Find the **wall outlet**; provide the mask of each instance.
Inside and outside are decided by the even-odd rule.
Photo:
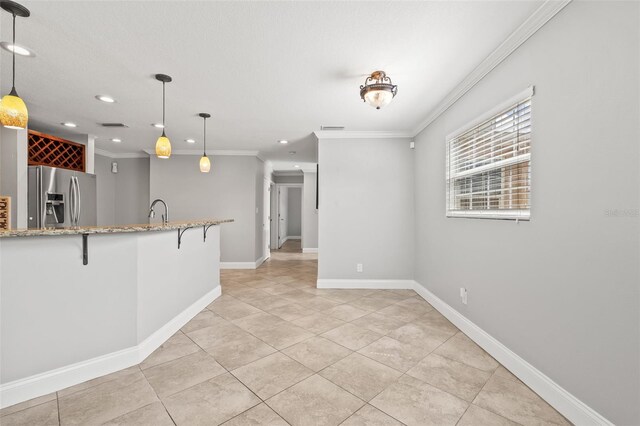
[[[359,263],[356,266],[356,271],[360,273],[364,272],[363,271],[363,264]]]
[[[466,305],[468,301],[467,294],[467,289],[465,288],[460,288],[460,297],[462,301],[462,303]]]

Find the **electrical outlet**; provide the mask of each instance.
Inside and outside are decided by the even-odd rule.
[[[356,265],[356,271],[360,273],[364,272],[363,271],[363,264],[360,263]]]
[[[467,289],[465,288],[460,288],[460,298],[461,296],[462,303],[466,305],[468,301],[467,294]]]

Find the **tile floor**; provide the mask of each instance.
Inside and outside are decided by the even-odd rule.
[[[218,425],[439,425],[561,425],[569,423],[552,408],[411,290],[326,290],[314,288],[317,266],[316,255],[297,254],[295,250],[281,250],[257,270],[222,270],[223,295],[201,312],[141,364],[64,390],[4,409],[0,413],[1,425]]]

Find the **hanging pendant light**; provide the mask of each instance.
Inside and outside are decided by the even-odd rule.
[[[384,71],[375,71],[365,80],[365,84],[360,86],[360,95],[363,100],[372,106],[378,109],[390,103],[397,93],[397,86],[392,84],[391,80]]]
[[[9,94],[5,95],[0,102],[0,123],[5,127],[12,129],[22,129],[26,128],[28,121],[28,110],[23,100],[18,95],[15,88],[15,47],[12,51],[13,71],[12,88]],[[15,36],[16,32],[15,28],[16,16],[25,17],[29,17],[30,13],[28,9],[18,3],[8,0],[4,0],[0,2],[0,7],[13,15],[13,39],[12,46],[15,46]]]
[[[211,164],[209,159],[206,153],[206,119],[212,117],[207,113],[200,113],[199,116],[203,118],[204,126],[204,135],[203,139],[204,143],[204,150],[203,155],[200,159],[199,166],[202,173],[210,173]]]
[[[171,155],[171,144],[169,139],[165,133],[165,84],[170,82],[173,80],[170,76],[163,74],[156,74],[155,77],[158,81],[162,82],[163,88],[163,108],[162,129],[163,127],[162,135],[158,139],[156,143],[155,150],[157,157],[161,159],[168,159]]]

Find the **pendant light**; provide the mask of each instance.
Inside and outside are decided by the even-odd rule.
[[[23,100],[18,95],[15,88],[15,48],[12,51],[13,76],[12,79],[12,88],[9,94],[5,95],[0,102],[0,123],[5,127],[12,129],[22,129],[26,128],[28,121],[28,110]],[[30,13],[28,9],[18,3],[8,0],[4,0],[0,2],[0,7],[13,15],[13,46],[15,47],[15,39],[16,29],[15,31],[16,16],[25,17],[29,17]]]
[[[163,74],[156,74],[155,77],[158,81],[162,82],[163,88],[163,110],[162,125],[163,129],[162,134],[158,139],[156,143],[155,150],[157,157],[161,159],[168,159],[171,155],[171,144],[169,139],[165,133],[165,84],[170,82],[173,80],[170,76]]]
[[[397,93],[397,86],[392,84],[391,80],[384,71],[375,71],[365,80],[365,84],[360,86],[360,95],[363,100],[372,106],[378,109],[390,103]]]
[[[200,171],[203,173],[210,173],[211,164],[209,159],[206,153],[206,119],[211,117],[211,115],[207,113],[200,113],[199,116],[203,118],[204,128],[204,135],[203,139],[204,143],[204,151],[199,163]]]

